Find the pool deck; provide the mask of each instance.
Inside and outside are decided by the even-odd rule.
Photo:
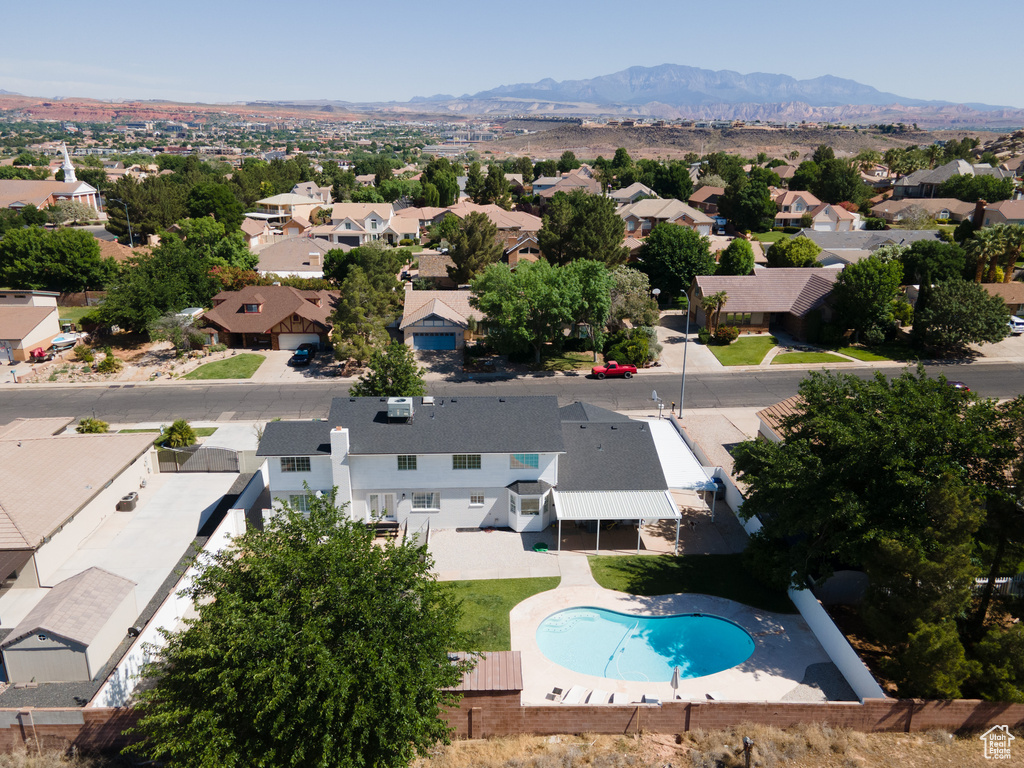
[[[793,699],[800,691],[812,665],[831,664],[830,659],[799,614],[782,614],[763,611],[722,598],[696,594],[682,594],[642,597],[601,588],[593,578],[585,554],[564,552],[557,555],[562,578],[558,588],[532,596],[513,608],[510,614],[512,649],[522,653],[523,682],[522,703],[526,705],[551,705],[550,695],[554,686],[567,690],[574,686],[620,694],[625,702],[639,702],[644,695],[667,701],[676,698],[695,701],[716,700],[769,702]],[[568,608],[589,606],[636,614],[663,615],[698,612],[731,620],[748,632],[755,641],[755,652],[742,664],[715,674],[682,681],[675,692],[669,682],[648,683],[616,680],[581,674],[554,663],[542,654],[536,642],[537,627],[552,613]],[[802,700],[827,700],[824,694],[810,698],[800,694]]]

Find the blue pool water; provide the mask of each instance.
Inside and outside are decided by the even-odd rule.
[[[653,616],[630,615],[593,607],[578,607],[564,610],[547,617],[538,627],[536,638],[541,652],[550,660],[564,667],[583,674],[628,681],[670,682],[676,665],[680,668],[680,678],[694,678],[712,674],[736,666],[750,657],[755,647],[752,638],[736,624],[721,618],[696,614]]]

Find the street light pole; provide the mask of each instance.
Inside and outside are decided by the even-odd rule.
[[[680,420],[682,419],[682,413],[684,405],[685,391],[685,384],[686,368],[688,345],[688,341],[690,318],[690,303],[689,296],[687,296],[686,319],[686,328],[684,338],[684,353],[682,377],[679,412],[678,413]]]
[[[134,241],[127,204],[122,200],[115,198],[107,198],[109,201],[121,203],[125,209],[127,225],[128,226],[130,242],[130,247],[134,247]]]

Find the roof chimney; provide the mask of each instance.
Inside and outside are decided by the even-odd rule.
[[[985,200],[979,199],[976,204],[974,212],[972,216],[972,222],[977,229],[984,225],[984,217],[987,204]]]

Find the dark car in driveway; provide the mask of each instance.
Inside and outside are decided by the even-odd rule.
[[[296,367],[303,367],[307,366],[315,359],[317,352],[317,345],[310,343],[303,343],[297,348],[288,362],[289,365]]]

